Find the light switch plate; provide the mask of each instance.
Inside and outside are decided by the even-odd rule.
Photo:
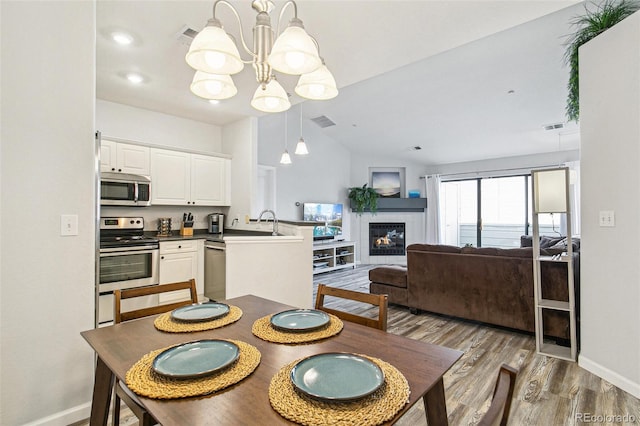
[[[62,214],[61,217],[61,223],[60,236],[78,236],[78,215],[72,215]]]
[[[599,214],[599,226],[602,227],[614,227],[615,225],[615,216],[614,211],[600,211]]]

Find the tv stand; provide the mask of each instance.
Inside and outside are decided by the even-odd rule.
[[[342,241],[315,242],[313,246],[313,275],[317,274],[347,268],[355,268],[356,250],[356,243],[352,241]]]

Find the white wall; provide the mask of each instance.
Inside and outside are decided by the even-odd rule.
[[[96,103],[96,129],[101,131],[103,139],[117,138],[140,142],[157,146],[199,151],[206,153],[222,153],[222,129],[218,126],[134,107],[98,99]]]
[[[640,222],[637,215],[640,210],[639,182],[640,178],[640,63],[640,11],[580,48],[580,83],[582,206],[581,285],[581,344],[580,365],[640,399],[640,286]],[[598,226],[599,211],[610,210],[615,211],[615,227],[603,228]]]
[[[231,206],[228,210],[225,221],[228,228],[237,217],[240,224],[244,223],[246,214],[251,216],[254,191],[257,187],[257,140],[258,124],[256,118],[247,118],[223,127],[223,141],[222,145],[224,152],[232,155],[231,172]]]
[[[540,167],[563,164],[567,162],[575,161],[579,160],[580,154],[578,150],[571,150],[532,155],[508,157],[479,161],[455,163],[427,166],[426,175],[437,174],[445,175],[450,174],[466,174],[488,172],[492,175],[496,175],[495,171],[505,170],[503,174],[507,175],[519,170],[528,170]]]
[[[65,425],[88,417],[93,381],[94,353],[80,335],[81,331],[93,328],[94,318],[95,201],[94,122],[95,78],[95,2],[48,1],[44,2],[4,2],[0,3],[2,48],[1,117],[1,196],[0,323],[2,327],[0,339],[0,425],[34,424]],[[60,214],[78,214],[78,236],[60,236]]]
[[[258,164],[277,167],[277,214],[279,219],[302,220],[302,205],[296,207],[296,203],[311,202],[345,203],[345,219],[342,223],[346,226],[349,222],[347,216],[347,189],[350,185],[351,154],[338,142],[324,135],[316,124],[304,118],[303,135],[310,152],[308,156],[298,156],[294,154],[296,144],[300,136],[299,104],[288,111],[288,148],[293,164],[285,166],[278,163],[285,146],[284,113],[265,116],[259,119],[258,145]],[[345,229],[345,235],[349,230]]]

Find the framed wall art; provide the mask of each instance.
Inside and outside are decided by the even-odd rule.
[[[389,198],[402,198],[405,192],[405,168],[395,168],[389,167],[377,168],[369,167],[370,181],[370,187],[374,189],[379,195],[380,197]]]

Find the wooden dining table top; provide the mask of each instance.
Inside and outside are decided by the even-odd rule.
[[[98,368],[106,366],[119,380],[124,380],[127,371],[146,354],[155,350],[182,343],[205,339],[229,339],[240,340],[256,347],[261,353],[261,362],[253,373],[238,383],[218,392],[206,396],[166,400],[158,400],[140,397],[141,402],[161,425],[215,425],[291,424],[270,406],[268,391],[271,379],[285,365],[303,357],[329,352],[341,352],[361,354],[381,359],[398,369],[408,381],[411,393],[409,401],[389,424],[393,423],[413,405],[423,397],[428,411],[442,423],[442,409],[446,420],[442,377],[461,356],[462,352],[444,347],[407,338],[345,321],[343,329],[338,335],[315,342],[303,344],[278,344],[265,341],[252,334],[252,325],[257,319],[286,310],[293,307],[255,296],[249,295],[224,301],[243,310],[243,316],[235,323],[209,331],[186,333],[168,333],[157,330],[154,325],[155,316],[90,330],[81,333],[99,357],[94,392],[94,406],[102,396],[96,394],[99,387]],[[104,423],[95,421],[92,410],[92,424]]]

